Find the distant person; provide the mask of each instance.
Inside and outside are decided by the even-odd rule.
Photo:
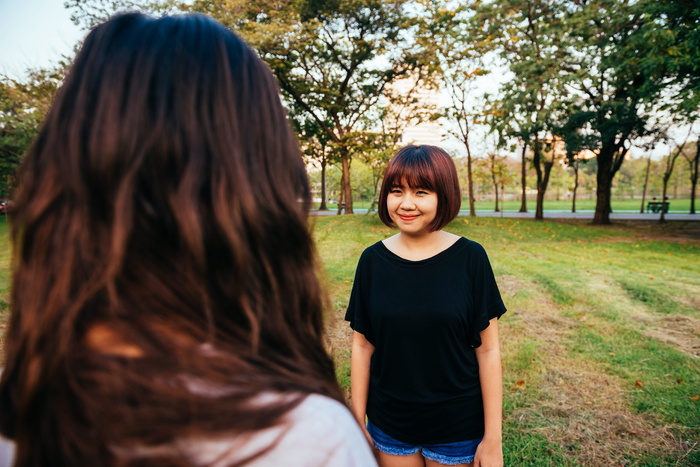
[[[502,373],[498,334],[498,318],[506,311],[486,253],[478,243],[442,230],[459,213],[461,196],[455,165],[448,154],[438,147],[422,145],[402,147],[391,161],[385,174],[380,194],[378,212],[384,224],[399,229],[399,233],[367,248],[360,258],[346,316],[354,332],[351,373],[352,405],[356,417],[363,425],[367,416],[367,431],[380,455],[380,465],[387,467],[454,465],[499,466],[503,464],[502,446]]]
[[[121,466],[137,465],[372,466],[376,461],[360,427],[344,405],[331,360],[324,349],[322,311],[325,304],[307,218],[311,196],[304,166],[271,72],[243,41],[219,24],[203,16],[153,18],[128,13],[100,25],[88,35],[24,163],[16,196],[12,231],[15,259],[10,320],[6,335],[6,359],[0,383],[0,431],[6,439],[0,458],[20,465]]]

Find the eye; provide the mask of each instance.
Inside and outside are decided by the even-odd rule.
[[[430,194],[429,191],[420,189],[416,191],[416,194],[425,196]]]
[[[397,188],[391,188],[390,191],[391,194],[402,194],[401,189]]]

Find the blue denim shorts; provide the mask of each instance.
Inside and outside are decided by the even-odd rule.
[[[473,462],[477,447],[480,443],[482,438],[466,441],[442,444],[437,444],[417,445],[405,443],[392,438],[370,422],[369,420],[367,424],[367,429],[373,441],[375,448],[384,453],[391,455],[399,455],[408,456],[420,452],[425,458],[439,463],[443,465],[455,465]]]

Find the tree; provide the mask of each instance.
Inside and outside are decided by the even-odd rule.
[[[426,23],[419,3],[405,0],[332,0],[326,1],[306,0],[292,1],[197,0],[182,2],[150,0],[137,3],[142,8],[166,12],[176,7],[184,11],[204,13],[218,20],[244,38],[270,67],[275,75],[289,107],[295,106],[323,130],[337,152],[342,170],[341,195],[347,213],[353,213],[350,167],[355,136],[368,128],[362,128],[371,115],[378,116],[390,90],[389,84],[402,77],[420,74],[426,63],[431,62],[429,43],[420,32]],[[71,0],[66,6],[78,9],[75,18],[88,25],[109,8],[103,5],[133,5],[138,2],[123,0]]]
[[[473,164],[475,157],[472,150],[471,140],[475,125],[479,125],[483,118],[482,112],[476,109],[477,106],[472,78],[481,73],[479,68],[470,73],[463,71],[459,73],[463,79],[459,79],[458,74],[452,75],[448,72],[444,80],[452,101],[452,105],[444,110],[444,116],[456,124],[456,129],[447,130],[450,134],[463,144],[466,150],[467,187],[469,208],[469,215],[475,217],[475,205]]]
[[[641,3],[648,19],[641,26],[642,37],[649,43],[654,45],[654,53],[644,54],[639,57],[639,66],[667,79],[666,86],[672,90],[664,96],[668,103],[664,106],[691,123],[697,118],[700,107],[700,27],[700,9],[696,0],[653,1],[648,0]]]
[[[528,161],[526,156],[527,152],[527,142],[523,140],[521,141],[522,147],[520,169],[521,204],[519,212],[524,213],[528,212],[527,207],[527,163]]]
[[[572,169],[574,176],[574,181],[573,185],[571,189],[572,195],[572,205],[571,212],[576,214],[576,205],[577,195],[579,184],[579,167],[581,160],[578,154],[571,154],[568,158],[568,166]]]
[[[664,107],[674,113],[680,121],[692,125],[700,116],[700,27],[700,8],[695,0],[674,0],[676,1],[656,2],[650,1],[646,6],[647,14],[654,20],[645,24],[644,31],[650,41],[663,44],[665,53],[655,53],[644,56],[640,65],[670,79],[666,86],[671,90],[664,95],[668,102]],[[691,157],[691,151],[683,151],[683,156],[689,164],[691,187],[691,213],[695,214],[695,199],[698,176],[698,151],[700,147],[696,145],[695,157]]]
[[[467,192],[470,216],[475,216],[474,159],[472,141],[475,128],[485,123],[483,97],[478,94],[477,80],[489,73],[483,66],[482,59],[486,49],[475,38],[471,21],[473,10],[479,2],[451,5],[441,2],[434,2],[433,7],[434,20],[431,24],[431,37],[435,45],[440,66],[441,82],[451,102],[443,109],[442,117],[453,123],[454,127],[447,129],[448,133],[460,142],[466,150],[466,166]]]
[[[44,69],[28,70],[26,78],[20,81],[4,77],[0,78],[0,198],[6,198],[10,196],[17,168],[28,149],[46,115],[56,92],[61,82],[66,64],[61,63],[52,69]]]
[[[509,168],[505,161],[505,156],[501,156],[494,152],[489,152],[487,159],[494,191],[494,199],[495,201],[494,212],[500,212],[503,207],[499,208],[499,189],[502,195],[505,185],[511,182],[512,176]]]
[[[650,152],[647,158],[643,185],[643,189],[640,209],[640,213],[644,213],[645,207],[646,196],[648,187],[649,177],[651,166],[651,154]]]
[[[595,152],[597,160],[595,224],[610,224],[612,182],[621,166],[633,140],[654,134],[661,130],[647,124],[651,115],[661,107],[660,97],[666,83],[666,72],[657,67],[644,66],[653,55],[670,53],[671,44],[657,33],[665,28],[658,19],[650,15],[650,5],[663,2],[620,0],[601,0],[594,2],[573,0],[569,2],[570,12],[568,19],[572,50],[576,52],[570,66],[566,68],[571,88],[580,96],[569,109],[568,130],[579,129],[583,135],[577,142],[577,150],[587,149]]]
[[[72,11],[71,20],[77,25],[81,25],[86,29],[91,29],[98,24],[105,21],[118,12],[133,11],[142,11],[157,14],[162,14],[173,13],[182,11],[183,6],[180,1],[172,0],[64,0],[64,7]]]
[[[699,172],[700,158],[700,139],[697,140],[695,146],[695,150],[693,154],[691,151],[684,151],[683,155],[689,166],[689,176],[691,184],[690,199],[690,214],[696,214],[695,203]]]
[[[481,37],[488,47],[498,52],[503,63],[508,65],[514,77],[501,88],[500,98],[491,111],[493,128],[505,135],[520,139],[532,151],[532,162],[537,174],[537,203],[535,219],[543,219],[543,204],[551,170],[555,161],[563,155],[559,148],[568,94],[562,69],[567,59],[566,48],[562,44],[566,31],[563,20],[565,12],[561,1],[549,0],[495,0],[481,6],[474,18]]]
[[[662,192],[662,202],[666,202],[668,198],[667,193],[668,182],[673,172],[675,164],[678,158],[684,150],[692,131],[692,126],[691,126],[684,142],[676,145],[675,151],[670,154],[665,158],[664,165],[663,183]],[[660,215],[659,222],[665,222],[665,210],[662,204],[662,208],[660,211]]]
[[[309,119],[301,121],[292,115],[292,120],[296,130],[300,137],[300,144],[306,160],[321,167],[321,186],[320,191],[321,199],[319,207],[320,211],[328,210],[327,205],[326,176],[327,167],[333,159],[333,157],[327,135],[319,126],[317,122]]]

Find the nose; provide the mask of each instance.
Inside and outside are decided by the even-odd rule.
[[[412,194],[406,193],[405,193],[401,200],[400,208],[406,211],[410,211],[415,209],[415,205]]]

